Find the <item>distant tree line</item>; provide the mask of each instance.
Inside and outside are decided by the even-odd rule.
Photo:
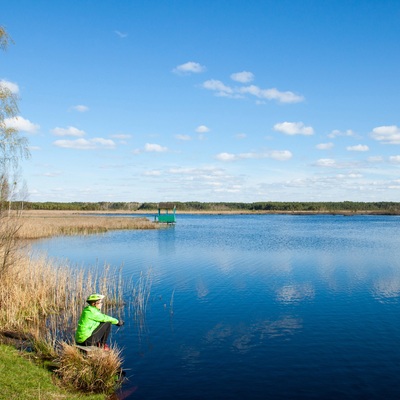
[[[229,202],[192,202],[168,202],[175,205],[178,212],[181,211],[189,212],[193,211],[208,212],[228,211],[239,212],[261,212],[265,211],[276,212],[319,212],[323,213],[336,212],[372,212],[394,214],[400,214],[400,202],[353,202],[349,201],[339,202],[255,202],[251,203]],[[147,202],[143,203],[137,202],[24,202],[24,209],[29,210],[65,210],[88,211],[153,211],[158,209],[158,203],[152,202]],[[20,207],[20,203],[15,202],[13,207]]]

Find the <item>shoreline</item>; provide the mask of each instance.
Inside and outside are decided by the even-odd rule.
[[[349,211],[345,210],[339,211],[297,211],[257,210],[253,211],[243,210],[201,210],[203,211],[194,210],[190,211],[186,210],[178,211],[177,209],[176,214],[187,215],[193,214],[194,215],[341,215],[346,216],[367,215],[396,216],[400,215],[400,212],[382,211],[368,211],[364,210],[356,211]],[[43,217],[66,216],[76,216],[91,215],[95,216],[116,215],[133,215],[141,216],[150,214],[155,216],[158,214],[158,210],[143,210],[129,211],[125,210],[95,211],[69,210],[24,210],[22,213],[22,217]]]

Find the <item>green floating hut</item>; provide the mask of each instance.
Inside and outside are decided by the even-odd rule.
[[[156,217],[156,221],[160,223],[176,223],[176,206],[172,203],[159,203],[158,206],[158,213]]]

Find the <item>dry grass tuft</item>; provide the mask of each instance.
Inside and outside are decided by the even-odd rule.
[[[63,385],[70,389],[93,393],[104,393],[109,394],[115,391],[117,384],[121,377],[121,358],[120,351],[114,348],[109,351],[104,351],[100,349],[91,351],[84,355],[79,349],[64,342],[59,356],[57,362],[59,366],[56,371]]]

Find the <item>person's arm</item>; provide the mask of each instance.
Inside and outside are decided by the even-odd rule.
[[[92,312],[92,319],[93,319],[98,322],[110,322],[115,325],[119,323],[118,319],[112,317],[102,313],[98,310],[96,308],[96,311]]]

